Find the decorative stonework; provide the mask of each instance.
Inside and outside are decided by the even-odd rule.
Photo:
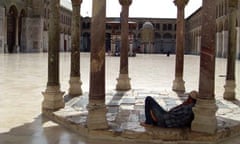
[[[120,74],[118,79],[117,77],[117,82],[116,89],[122,91],[126,91],[131,89],[130,80],[131,80],[128,75],[129,74]]]
[[[183,91],[184,93],[185,89],[185,85],[184,87],[185,81],[181,78],[183,77],[176,77],[174,81],[173,80],[173,84],[172,89],[175,91]]]
[[[197,99],[197,102],[194,108],[193,107],[194,116],[194,120],[192,123],[191,129],[194,131],[207,133],[211,134],[215,134],[217,130],[217,120],[215,114],[217,110],[217,106],[216,105],[215,100],[209,100]]]
[[[82,2],[82,0],[71,0],[72,4],[72,5],[76,5],[79,6]]]
[[[133,0],[119,0],[119,3],[124,6],[128,6],[131,5],[132,1]]]
[[[106,106],[104,101],[93,100],[91,101],[90,102],[87,107],[88,112],[87,125],[88,129],[91,130],[107,129],[108,127],[108,123],[106,117],[106,115],[107,111]]]
[[[60,91],[60,86],[47,86],[47,88],[45,92],[42,92],[42,93],[44,97],[44,101],[42,103],[42,108],[45,109],[53,110],[57,110],[64,107],[63,97],[64,93],[65,92]]]
[[[188,4],[189,0],[174,0],[174,3],[177,7],[182,8],[183,8]]]
[[[82,90],[81,87],[82,83],[80,79],[80,77],[70,77],[69,84],[70,84],[69,93],[70,96],[78,96],[82,94]]]
[[[224,87],[225,89],[224,95],[224,99],[229,100],[235,100],[235,89],[236,87],[235,80],[226,80],[226,83]]]

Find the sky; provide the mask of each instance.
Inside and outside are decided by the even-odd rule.
[[[177,14],[177,7],[174,5],[173,0],[131,0],[133,1],[129,9],[129,17],[138,17],[157,18],[176,18]],[[107,17],[119,17],[119,16],[121,9],[121,5],[119,4],[119,0],[106,0],[107,2],[107,8],[106,14],[107,12]],[[189,1],[185,8],[185,17],[187,17],[190,15],[199,8],[202,4],[202,0],[189,0]],[[92,0],[83,0],[81,7],[81,14],[83,17],[87,16],[91,16],[92,4]],[[67,8],[71,7],[71,0],[61,0],[62,5],[66,6]]]

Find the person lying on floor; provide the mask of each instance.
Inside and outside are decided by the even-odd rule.
[[[143,126],[148,126],[152,125],[167,128],[175,128],[190,127],[191,125],[192,120],[194,119],[194,115],[192,109],[194,106],[196,102],[196,99],[198,95],[198,92],[196,91],[192,91],[188,94],[188,98],[181,104],[173,108],[168,111],[164,110],[151,96],[146,97],[145,102],[145,118],[146,118],[145,122],[143,122],[139,123]]]

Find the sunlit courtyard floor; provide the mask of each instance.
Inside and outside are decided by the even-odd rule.
[[[38,54],[0,54],[0,94],[0,144],[74,144],[121,143],[121,141],[96,141],[82,137],[67,129],[49,120],[41,115],[41,103],[43,99],[41,92],[45,91],[47,80],[47,53],[42,53]],[[148,95],[151,95],[158,99],[159,103],[167,109],[180,103],[182,99],[177,97],[175,93],[171,91],[172,83],[174,79],[175,63],[175,54],[168,57],[164,55],[148,55],[138,54],[137,57],[129,57],[129,74],[131,81],[132,90],[123,94],[118,97],[119,93],[114,90],[116,86],[116,79],[119,73],[119,57],[112,57],[106,56],[106,103],[112,110],[109,115],[110,122],[114,125],[116,131],[134,130],[135,133],[148,131],[139,125],[139,121],[144,120],[143,105],[144,98]],[[240,61],[237,61],[236,68],[236,96],[237,100],[233,102],[223,100],[223,95],[225,82],[226,68],[226,59],[216,59],[216,81],[215,86],[216,102],[219,108],[217,114],[220,119],[219,124],[219,128],[236,128],[239,132],[240,120],[240,87]],[[186,92],[198,89],[199,71],[199,56],[185,55],[184,76]],[[81,54],[81,79],[83,83],[82,88],[85,95],[69,102],[67,106],[70,110],[74,109],[74,112],[81,112],[79,103],[83,100],[87,104],[87,99],[89,88],[89,68],[90,56],[88,52]],[[70,53],[60,53],[60,82],[62,91],[68,92],[70,75]],[[236,137],[220,142],[222,144],[238,144],[240,138]],[[65,118],[74,121],[80,121],[75,119],[69,115],[65,115]],[[129,139],[133,139],[137,137],[129,134]],[[61,112],[55,114],[64,117]],[[132,143],[142,142],[137,141],[131,140]],[[117,113],[120,109],[122,113]],[[161,141],[155,141],[157,144]],[[113,111],[117,106],[117,110]],[[117,99],[113,98],[117,96]]]

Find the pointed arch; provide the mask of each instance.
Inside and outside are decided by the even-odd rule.
[[[17,6],[12,5],[12,7],[11,5],[7,13],[7,39],[8,51],[9,53],[13,53],[14,51],[14,47],[16,43],[16,34],[17,28],[16,30],[17,23],[18,11],[16,7]]]

